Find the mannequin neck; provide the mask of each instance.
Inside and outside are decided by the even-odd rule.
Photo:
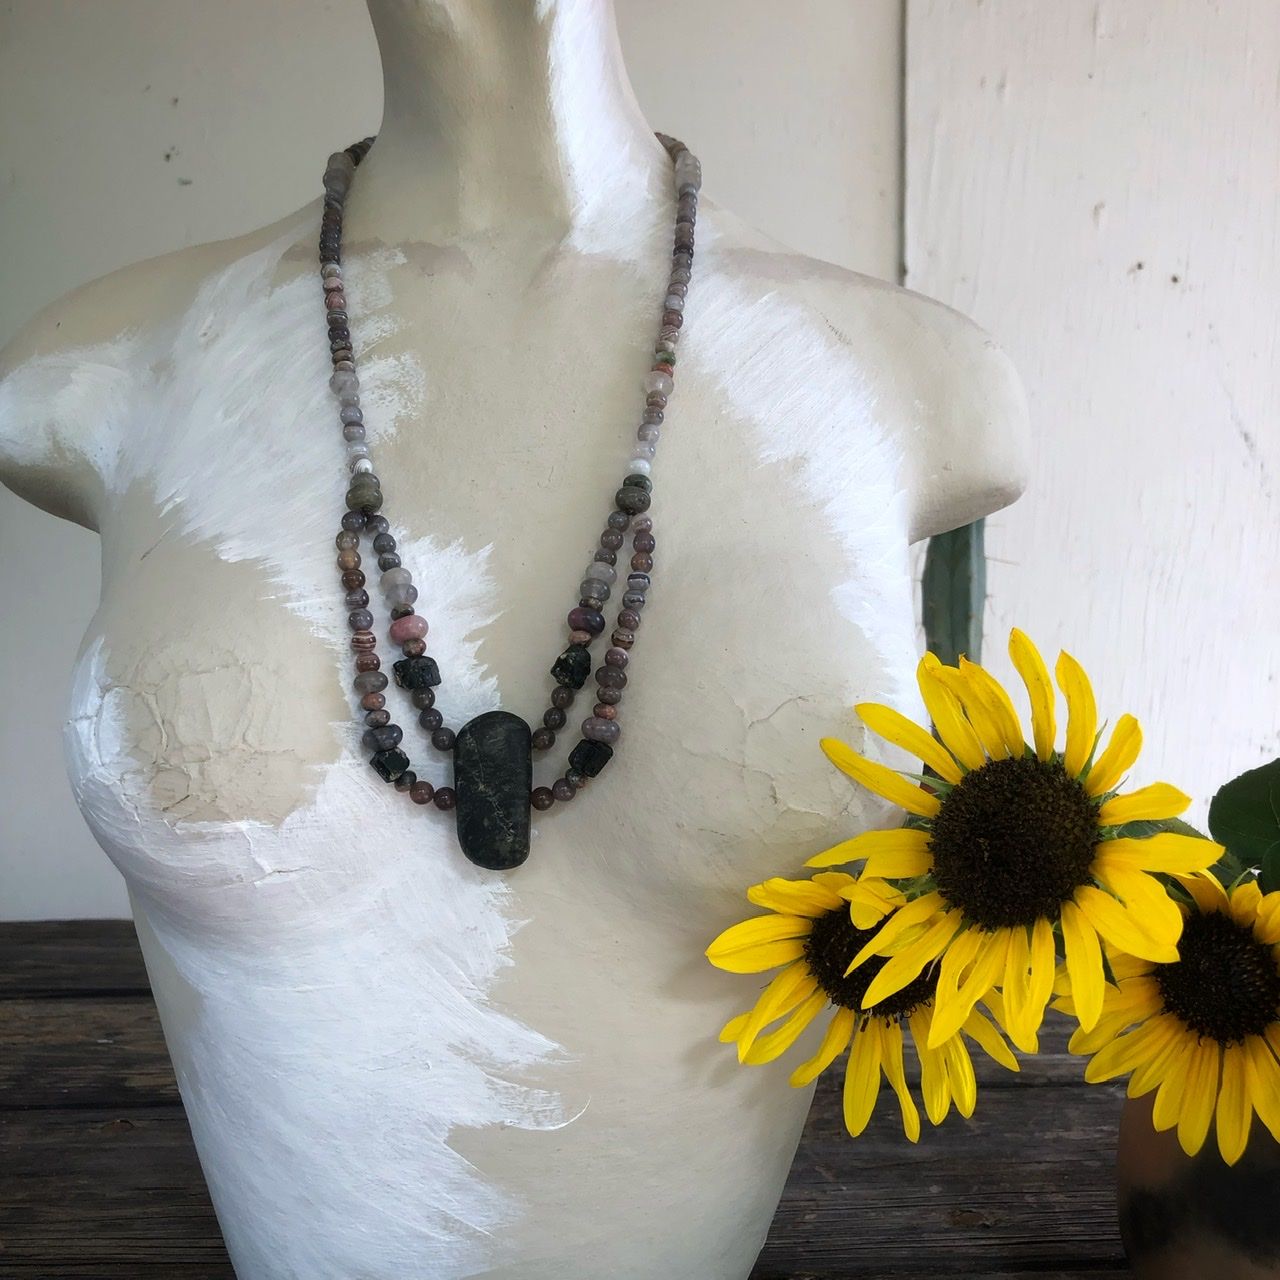
[[[669,162],[642,116],[625,72],[609,0],[369,0],[384,73],[385,107],[377,145],[361,169],[352,210],[362,232],[387,240],[432,239],[469,231],[531,226],[567,232],[607,205],[613,218],[669,190]]]

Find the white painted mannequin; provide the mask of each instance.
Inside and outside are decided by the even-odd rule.
[[[345,486],[313,254],[319,202],[263,232],[138,264],[78,291],[35,320],[6,353],[0,393],[0,478],[39,506],[102,532],[104,595],[80,656],[66,742],[84,816],[128,880],[147,963],[205,1172],[240,1280],[597,1280],[743,1280],[764,1238],[810,1099],[786,1086],[787,1065],[740,1069],[715,1033],[757,988],[705,964],[708,939],[747,910],[742,889],[885,817],[826,764],[816,744],[825,733],[860,740],[849,706],[864,697],[909,703],[914,649],[907,543],[988,512],[1017,496],[1024,476],[1024,400],[1006,359],[971,324],[939,305],[780,249],[704,197],[677,384],[655,466],[656,581],[634,656],[619,758],[580,798],[537,818],[531,861],[504,879],[464,862],[446,816],[409,805],[363,763],[333,546]],[[421,586],[451,724],[497,705],[536,716],[579,579],[631,441],[667,263],[672,202],[668,160],[633,102],[605,0],[372,0],[386,73],[387,119],[347,207],[347,276],[372,441],[404,558]],[[399,716],[427,777],[442,779],[406,708]]]

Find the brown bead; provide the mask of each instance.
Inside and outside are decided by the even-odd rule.
[[[533,808],[539,811],[545,811],[551,808],[554,803],[555,798],[551,789],[544,786],[536,788],[531,792],[530,801]]]
[[[658,362],[652,365],[652,371],[663,373],[670,377],[674,375],[674,365],[664,362]]]
[[[379,656],[373,652],[362,652],[357,655],[355,662],[355,668],[357,672],[376,671],[380,669],[381,661]]]
[[[420,657],[424,655],[426,651],[426,645],[425,641],[419,638],[406,640],[401,646],[401,650],[404,656],[408,658]]]
[[[633,646],[635,639],[633,630],[629,630],[620,626],[613,631],[611,637],[611,643],[615,646],[625,649],[629,649]]]
[[[362,561],[359,552],[353,549],[345,549],[340,551],[336,559],[337,565],[341,570],[346,571],[360,568]]]
[[[649,572],[653,566],[653,560],[652,556],[642,553],[637,553],[631,557],[631,570],[639,572]]]
[[[576,793],[577,787],[566,778],[562,777],[554,782],[551,789],[554,799],[563,803],[572,799]]]
[[[365,711],[375,711],[384,709],[386,704],[386,699],[384,694],[380,692],[375,692],[362,695],[360,705]]]
[[[566,722],[566,716],[564,710],[554,706],[545,711],[543,717],[543,723],[549,730],[556,731],[563,728]]]
[[[600,718],[611,720],[616,719],[618,712],[617,706],[603,703],[597,703],[593,710],[593,714]]]
[[[425,805],[430,803],[434,797],[435,791],[431,783],[421,779],[414,782],[409,790],[410,800],[419,805]]]
[[[553,706],[563,709],[572,705],[576,692],[571,686],[557,686],[551,693],[551,702]]]
[[[593,636],[591,632],[583,630],[573,630],[569,632],[568,643],[571,645],[586,645],[591,643]]]
[[[556,739],[554,731],[545,727],[540,727],[531,734],[531,746],[536,750],[546,750],[554,746]]]
[[[618,614],[617,621],[620,629],[634,633],[641,624],[641,614],[633,609],[623,609]],[[629,646],[619,646],[624,648]]]
[[[364,718],[365,724],[370,728],[380,728],[385,727],[390,724],[391,715],[389,711],[384,709],[380,710],[367,712]]]
[[[625,668],[629,662],[629,654],[625,649],[619,648],[611,648],[606,651],[604,659],[607,666],[619,668]]]
[[[366,583],[366,578],[363,572],[358,569],[352,569],[344,572],[341,576],[341,584],[348,591],[364,587]]]
[[[434,791],[434,802],[437,808],[443,811],[452,810],[456,805],[457,799],[455,789],[448,787],[440,787]]]
[[[662,327],[668,328],[681,329],[683,322],[683,317],[682,313],[674,311],[664,311],[662,315]]]
[[[656,541],[651,533],[643,532],[637,532],[633,540],[633,548],[636,553],[650,554],[656,549]]]
[[[365,652],[372,652],[376,646],[376,636],[372,631],[362,630],[352,634],[350,643],[352,650],[358,653]]]
[[[623,694],[623,690],[619,688],[598,688],[596,694],[598,701],[603,704],[608,705],[613,705],[621,702]]]

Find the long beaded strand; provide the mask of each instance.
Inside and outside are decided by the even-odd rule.
[[[435,688],[442,681],[436,661],[426,654],[427,619],[415,610],[419,590],[401,560],[387,519],[380,513],[384,497],[367,442],[342,269],[343,210],[356,169],[375,142],[369,137],[328,158],[319,253],[333,373],[329,384],[337,400],[350,473],[343,524],[336,540],[356,673],[353,682],[366,727],[363,739],[374,771],[417,803],[451,811],[458,801],[454,787],[433,785],[413,772],[403,745],[403,731],[386,708],[387,675],[382,671],[360,548],[362,535],[370,540],[380,573],[379,584],[390,614],[389,638],[404,655],[392,665],[395,683],[407,691],[435,750],[452,752],[457,738],[435,705]],[[570,752],[566,771],[551,785],[530,788],[528,806],[541,812],[568,801],[605,767],[621,734],[619,708],[628,679],[626,672],[648,593],[656,543],[650,515],[651,465],[673,384],[677,348],[691,273],[701,168],[697,158],[678,140],[657,134],[673,162],[677,201],[672,261],[651,368],[644,380],[645,406],[626,474],[579,588],[578,604],[567,613],[568,643],[549,671],[555,681],[549,705],[529,740],[533,750],[548,751],[567,722],[569,710],[592,670],[591,644],[605,629],[604,607],[618,583],[618,556],[628,532],[632,534],[632,553],[610,645],[595,673],[596,699],[591,715],[581,722],[581,739]]]

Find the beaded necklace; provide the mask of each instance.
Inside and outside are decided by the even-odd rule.
[[[337,546],[356,673],[353,683],[366,728],[362,739],[375,772],[416,804],[455,814],[459,844],[469,860],[490,870],[507,870],[522,864],[529,854],[531,814],[570,800],[609,764],[622,731],[618,718],[630,657],[650,585],[655,543],[650,515],[651,465],[673,383],[676,350],[691,271],[700,171],[698,159],[677,139],[656,135],[673,161],[677,203],[672,261],[651,368],[644,379],[645,405],[632,457],[580,586],[578,604],[567,614],[568,643],[551,668],[551,702],[537,730],[508,710],[488,710],[454,732],[435,705],[441,672],[426,651],[427,620],[414,609],[419,595],[383,514],[383,493],[367,443],[341,263],[343,212],[355,171],[375,141],[369,137],[328,158],[319,254],[333,372],[329,384],[337,400],[351,476]],[[453,755],[453,786],[435,786],[411,769],[401,730],[386,708],[387,676],[382,670],[359,547],[362,534],[371,541],[390,618],[389,637],[404,655],[392,665],[395,685],[406,691],[434,750]],[[607,625],[602,611],[618,581],[617,558],[629,530],[633,552],[609,649],[595,674],[596,702],[563,773],[551,786],[533,786],[533,752],[553,748],[574,699],[592,672],[591,644]]]

